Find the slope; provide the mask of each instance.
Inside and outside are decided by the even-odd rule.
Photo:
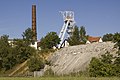
[[[55,52],[54,54],[49,57],[49,60],[52,64],[51,69],[58,75],[68,74],[71,73],[76,72],[83,71],[87,68],[90,61],[92,57],[100,57],[100,55],[106,53],[108,51],[112,53],[112,54],[116,54],[114,53],[118,50],[114,48],[114,43],[110,42],[104,42],[102,43],[95,43],[83,45],[72,46],[64,48]]]

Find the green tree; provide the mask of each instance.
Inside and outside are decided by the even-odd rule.
[[[120,32],[119,34],[118,32],[114,34],[113,38],[113,42],[117,42],[120,41]]]
[[[120,50],[119,50],[116,52],[117,56],[116,58],[115,56],[114,67],[115,75],[120,77]]]
[[[5,71],[10,69],[17,64],[21,63],[30,58],[30,56],[32,56],[35,52],[36,54],[36,50],[28,45],[32,44],[31,43],[32,35],[31,37],[32,33],[31,31],[28,27],[27,31],[26,29],[24,33],[23,31],[23,39],[14,39],[10,45],[8,38],[10,37],[6,35],[1,36],[0,39],[0,70]]]
[[[101,72],[101,68],[103,64],[100,60],[94,57],[93,57],[91,61],[90,60],[89,68],[89,72],[90,76],[95,77],[102,75],[101,74],[100,70]]]
[[[114,63],[112,62],[114,58],[113,59],[113,55],[112,55],[108,52],[106,52],[106,53],[102,55],[100,59],[94,57],[93,59],[92,57],[92,61],[91,59],[89,67],[90,76],[95,77],[100,76],[104,77],[104,76],[108,77],[106,76],[115,76],[116,73],[114,69],[116,67],[112,64]]]
[[[105,54],[101,55],[101,58],[100,58],[102,62],[107,64],[111,64],[113,59],[113,55],[111,54],[110,53],[110,52],[106,52]]]
[[[80,42],[84,42],[85,44],[86,40],[86,31],[84,26],[81,26],[80,29]]]
[[[10,46],[8,42],[8,37],[10,36],[6,35],[2,35],[4,36],[1,36],[0,41],[0,63],[1,67],[0,65],[0,70],[5,69],[3,70],[7,70],[11,68],[15,62],[11,62],[15,59],[11,57],[13,57],[12,52],[13,54],[12,50],[12,46]]]
[[[31,57],[29,62],[28,63],[29,70],[33,72],[34,71],[40,71],[40,69],[43,69],[45,64],[44,65],[44,60],[43,59],[39,57],[40,58],[33,56],[35,57]]]
[[[36,50],[32,47],[28,46],[27,47],[24,40],[20,39],[15,39],[14,42],[15,47],[14,48],[14,55],[16,55],[16,61],[19,63],[21,63],[30,58],[30,56],[32,56],[35,52],[36,54]]]
[[[33,32],[31,28],[28,28],[23,32],[22,37],[23,35],[24,45],[25,43],[27,47],[28,46],[32,43],[33,45],[35,41],[33,39]]]
[[[30,47],[30,44],[35,42],[32,40],[33,34],[32,30],[30,29],[32,28],[28,28],[23,32],[22,37],[23,35],[23,39],[14,39],[13,44],[14,42],[14,51],[17,59],[15,60],[19,63],[21,63],[30,58],[30,56],[32,56],[35,52],[36,54],[36,50],[34,48]]]
[[[74,29],[74,31],[72,35],[68,40],[68,41],[71,46],[76,45],[78,45],[80,43],[79,40],[80,36],[79,38],[79,30],[77,26],[75,26]]]
[[[117,43],[115,45],[116,48],[117,46],[120,51],[120,33],[115,33],[113,38],[113,42]]]
[[[90,64],[89,71],[92,75],[90,76],[116,76],[120,77],[120,33],[117,33],[113,34],[107,34],[103,36],[103,40],[106,41],[113,41],[115,44],[116,42],[115,47],[118,47],[118,51],[115,53],[117,54],[114,58],[112,54],[109,53],[111,52],[106,52],[105,54],[101,55],[101,58],[96,60],[97,59],[92,59]],[[92,62],[94,62],[98,63],[96,64]],[[98,64],[101,63],[101,65]],[[99,72],[101,74],[98,74]],[[97,71],[98,73],[96,73]]]
[[[51,49],[52,47],[57,45],[58,43],[59,45],[60,40],[56,32],[49,32],[45,37],[41,38],[40,43],[40,44],[41,49]]]
[[[103,41],[113,41],[113,36],[115,36],[111,33],[103,35],[103,39],[102,37]]]
[[[115,59],[114,64],[119,65],[120,65],[120,51],[119,49],[116,53],[117,54],[116,61]]]
[[[114,68],[113,62],[114,64],[113,60],[114,58],[112,54],[109,53],[111,52],[106,52],[105,54],[101,55],[101,58],[100,59],[103,64],[102,72],[106,73],[105,74],[101,76],[114,76],[115,75]]]

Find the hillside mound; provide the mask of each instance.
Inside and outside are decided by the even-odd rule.
[[[55,73],[55,74],[60,75],[66,74],[73,73],[81,71],[83,71],[88,67],[89,63],[93,56],[94,57],[101,57],[99,56],[105,53],[108,51],[113,54],[115,54],[117,50],[117,49],[114,48],[114,43],[110,42],[103,42],[101,43],[95,43],[82,45],[72,46],[64,48],[61,49],[57,51],[52,55],[49,57],[49,61],[50,61],[52,65],[51,68]]]

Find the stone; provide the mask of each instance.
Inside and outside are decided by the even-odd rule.
[[[101,57],[99,56],[107,52],[108,51],[112,53],[113,54],[115,54],[117,50],[118,49],[114,49],[114,43],[110,42],[104,42],[100,43],[94,43],[83,45],[71,46],[63,48],[57,51],[47,59],[51,62],[52,65],[51,68],[57,75],[61,75],[73,73],[86,70],[87,66],[88,68],[89,63],[93,56],[94,57]]]

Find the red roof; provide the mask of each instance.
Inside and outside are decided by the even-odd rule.
[[[100,38],[101,37],[95,37],[89,36],[88,39],[89,42],[99,42]]]

